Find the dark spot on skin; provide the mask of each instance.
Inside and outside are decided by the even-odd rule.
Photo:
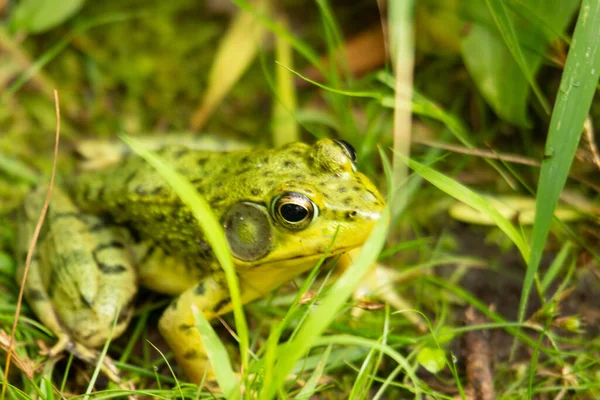
[[[200,296],[204,295],[206,290],[205,286],[205,282],[200,282],[196,287],[194,291],[195,294],[199,296]]]
[[[293,176],[294,178],[295,179],[300,180],[304,180],[307,178],[303,175],[301,174],[297,174]]]
[[[46,295],[42,291],[35,289],[27,289],[26,292],[26,298],[31,302],[38,302],[47,300],[47,299]]]
[[[283,164],[284,164],[285,167],[290,168],[295,168],[296,166],[296,165],[293,161],[287,160],[285,160]]]
[[[245,156],[240,159],[240,165],[242,165],[247,164],[249,160],[249,156]]]
[[[130,227],[129,231],[133,241],[138,244],[141,240],[142,239],[139,231]]]
[[[88,340],[93,337],[97,335],[98,334],[98,330],[94,330],[84,336],[83,337],[84,340]]]
[[[187,360],[191,360],[199,358],[199,354],[195,349],[191,349],[191,350],[186,351],[183,356],[183,358]]]
[[[137,172],[135,171],[131,173],[130,173],[128,177],[126,178],[125,183],[128,186],[133,180],[136,176]]]
[[[210,202],[211,204],[220,202],[224,200],[225,199],[224,196],[218,195],[212,198]]]
[[[151,194],[154,195],[158,194],[159,193],[163,190],[163,186],[158,186],[152,190]]]
[[[256,189],[252,189],[251,192],[251,194],[254,196],[259,196],[261,192],[260,190],[255,188]]]
[[[204,167],[208,160],[207,158],[199,158],[197,161],[197,165],[201,167]]]
[[[230,303],[230,299],[229,298],[225,298],[217,303],[213,308],[213,312],[217,312]]]
[[[327,182],[325,181],[323,181],[319,183],[320,188],[321,187],[325,187],[327,186]]]
[[[173,156],[178,159],[178,158],[182,158],[181,157],[189,152],[189,149],[185,148],[182,148],[174,152]]]
[[[339,187],[338,190],[339,193],[345,193],[347,190],[347,188],[343,186],[341,187]]]
[[[166,216],[163,214],[157,214],[155,217],[155,221],[158,222],[164,222],[166,220]]]
[[[218,182],[213,186],[217,189],[223,188],[222,187],[224,183],[223,181],[220,181]]]
[[[184,221],[189,223],[195,220],[195,217],[190,213],[186,213],[183,215],[183,219]]]
[[[229,168],[225,167],[226,168],[223,168],[221,172],[223,173],[221,174],[228,174],[229,172]]]
[[[186,331],[190,330],[190,329],[194,328],[194,325],[184,324],[180,324],[182,325],[179,325],[178,329],[185,332]]]
[[[107,274],[119,274],[124,272],[128,270],[127,269],[126,267],[122,265],[109,265],[102,263],[98,263],[98,266],[102,273]]]
[[[264,165],[265,164],[269,163],[269,157],[263,157],[261,161]]]
[[[88,228],[89,232],[97,232],[101,231],[107,227],[106,223],[101,221],[93,225]]]
[[[298,149],[290,151],[290,153],[298,157],[301,157],[303,154],[304,153],[300,150],[296,150]]]
[[[353,186],[353,187],[352,189],[356,192],[360,192],[361,188],[358,186]]]
[[[90,191],[90,187],[87,185],[84,186],[83,194],[82,194],[84,199],[89,200]]]
[[[119,314],[117,321],[117,324],[121,324],[127,321],[130,317],[132,310],[129,308],[122,310]]]
[[[104,198],[105,190],[105,186],[103,186],[98,190],[97,197],[98,199],[103,200]]]
[[[112,240],[112,241],[98,245],[94,250],[94,253],[110,248],[114,248],[121,249],[125,248],[124,244],[116,240]]]
[[[92,301],[86,298],[85,295],[81,294],[80,293],[80,298],[81,302],[87,307],[91,309],[93,304]]]
[[[122,211],[126,211],[127,209],[125,202],[121,201],[117,201],[115,204],[118,209]]]
[[[326,193],[324,193],[322,194],[324,198],[329,199],[330,199],[330,196]]]
[[[140,185],[135,188],[135,192],[140,195],[145,195],[146,193],[146,192],[142,186]]]
[[[195,185],[202,183],[202,181],[205,179],[203,178],[197,178],[189,181],[191,182],[191,183]]]
[[[266,181],[266,185],[270,187],[270,186],[274,186],[275,185],[275,181],[271,180],[267,180],[269,181]]]

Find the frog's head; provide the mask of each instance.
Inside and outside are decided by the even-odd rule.
[[[311,146],[301,143],[295,143],[270,152],[257,163],[250,183],[240,176],[239,187],[257,187],[263,190],[249,190],[224,212],[223,223],[230,247],[238,265],[250,267],[278,263],[284,266],[303,263],[317,259],[329,249],[332,256],[362,245],[382,213],[384,206],[384,200],[372,182],[364,175],[356,171],[356,152],[347,142],[322,139]],[[263,192],[257,196],[251,193]]]

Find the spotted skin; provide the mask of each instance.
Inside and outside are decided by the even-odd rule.
[[[43,249],[53,249],[35,264],[34,281],[28,280],[29,298],[38,315],[49,315],[42,321],[58,334],[63,333],[76,342],[89,347],[98,346],[97,339],[106,336],[111,324],[104,319],[103,326],[89,316],[74,322],[66,308],[82,313],[89,312],[99,301],[97,297],[105,282],[113,282],[118,295],[112,296],[110,317],[124,327],[129,315],[116,315],[117,304],[127,311],[137,285],[134,264],[139,284],[156,291],[177,296],[165,310],[159,324],[162,333],[189,379],[197,383],[207,376],[213,379],[202,341],[195,326],[192,304],[208,319],[231,311],[231,302],[223,274],[197,221],[164,179],[142,160],[130,154],[119,164],[106,169],[82,174],[70,186],[76,208],[64,195],[64,209],[54,211],[50,226],[52,231],[43,242]],[[222,223],[233,254],[244,304],[261,297],[314,265],[328,248],[333,256],[362,245],[383,211],[384,201],[376,188],[367,177],[356,171],[355,156],[346,145],[323,138],[314,144],[295,143],[277,149],[225,152],[205,152],[174,145],[165,146],[157,151],[160,157],[191,182],[199,193],[206,198],[217,217]],[[100,277],[95,286],[74,282],[92,275]],[[85,245],[70,247],[71,238],[80,235]],[[33,203],[44,197],[39,192],[31,195]],[[120,227],[129,227],[129,234],[116,233],[126,230]],[[95,215],[110,215],[109,221]],[[89,326],[85,332],[79,325]]]

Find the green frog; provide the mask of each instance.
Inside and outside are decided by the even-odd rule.
[[[86,172],[72,179],[68,192],[56,187],[32,262],[25,289],[27,301],[41,321],[58,336],[58,342],[48,353],[54,355],[66,349],[82,359],[93,362],[97,359],[96,347],[124,332],[132,314],[132,303],[139,285],[175,297],[160,319],[159,328],[175,355],[177,362],[191,381],[200,382],[211,370],[201,338],[195,326],[192,308],[194,304],[209,320],[232,309],[224,275],[196,220],[166,181],[147,163],[135,155],[128,155],[119,163],[99,171]],[[385,203],[374,184],[356,168],[356,153],[350,144],[339,140],[322,139],[311,145],[296,142],[277,149],[208,152],[177,145],[166,145],[156,152],[189,181],[208,202],[222,224],[236,266],[243,303],[259,298],[313,266],[329,248],[332,257],[362,245],[382,213]],[[48,188],[40,186],[27,195],[23,205],[25,218],[22,246],[27,249]],[[103,372],[118,381],[117,370],[109,363],[103,363]]]

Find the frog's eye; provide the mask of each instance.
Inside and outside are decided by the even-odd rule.
[[[346,141],[339,139],[334,141],[336,142],[334,143],[338,144],[346,154],[353,164],[357,164],[357,154],[354,148],[351,144]]]
[[[305,195],[298,193],[291,192],[285,193],[274,198],[271,211],[274,218],[280,225],[291,230],[301,230],[307,228],[318,215],[318,207]]]

